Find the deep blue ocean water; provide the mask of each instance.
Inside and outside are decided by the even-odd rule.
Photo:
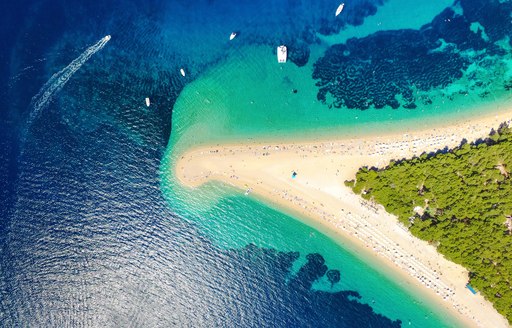
[[[302,254],[249,245],[236,249],[221,248],[199,231],[193,219],[178,216],[173,209],[173,203],[162,196],[160,164],[170,137],[173,105],[184,86],[223,59],[230,31],[237,31],[242,42],[271,45],[285,41],[292,51],[291,61],[299,66],[308,60],[310,43],[315,43],[314,32],[334,33],[347,24],[358,25],[369,15],[374,14],[384,1],[358,0],[345,10],[345,18],[335,21],[332,12],[338,3],[306,1],[181,1],[135,0],[98,2],[9,0],[1,3],[0,40],[0,200],[0,325],[6,327],[28,326],[61,327],[120,326],[153,327],[183,326],[196,327],[398,327],[402,322],[375,313],[370,305],[358,302],[358,291],[324,292],[311,287],[320,277],[327,276],[335,285],[341,272],[326,266],[321,254]],[[43,107],[34,114],[33,98],[51,77],[109,33],[113,38],[77,70]],[[307,259],[292,277],[292,268],[299,255]],[[144,106],[144,97],[150,97],[153,104],[150,110]],[[178,75],[180,66],[188,71],[185,79]]]

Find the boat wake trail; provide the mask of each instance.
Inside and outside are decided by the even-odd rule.
[[[111,38],[111,36],[107,35],[101,39],[95,44],[86,49],[80,56],[75,59],[67,66],[55,74],[47,81],[36,95],[32,98],[30,106],[32,108],[27,127],[28,129],[36,118],[37,118],[40,113],[48,104],[56,93],[60,91],[63,87],[78,69],[89,60],[91,56],[102,49]]]

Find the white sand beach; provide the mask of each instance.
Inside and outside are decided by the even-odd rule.
[[[480,294],[474,295],[465,287],[468,279],[467,270],[445,259],[437,253],[435,248],[427,243],[414,237],[401,225],[395,217],[385,212],[382,206],[365,201],[344,185],[344,181],[354,179],[358,169],[363,166],[383,167],[392,159],[409,158],[422,153],[459,145],[463,138],[471,141],[484,137],[501,123],[510,120],[512,113],[501,113],[485,117],[461,121],[453,125],[418,131],[413,130],[396,134],[326,140],[308,140],[286,143],[276,142],[214,145],[192,149],[182,154],[174,169],[174,173],[181,183],[193,189],[211,180],[220,181],[239,188],[242,195],[247,192],[249,197],[257,197],[276,207],[283,208],[308,223],[314,222],[336,233],[343,241],[359,247],[361,251],[386,265],[426,296],[438,301],[440,307],[452,312],[466,326],[479,327],[509,327],[508,322]],[[292,172],[296,172],[296,177],[292,179]]]

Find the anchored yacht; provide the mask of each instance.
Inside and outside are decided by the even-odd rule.
[[[287,57],[287,47],[284,45],[282,45],[277,47],[277,54],[278,62],[281,63],[286,63]]]
[[[345,4],[343,3],[341,3],[337,9],[335,15],[336,16],[337,16],[343,11],[344,7]]]

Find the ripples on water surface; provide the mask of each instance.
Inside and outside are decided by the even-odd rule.
[[[201,83],[226,96],[225,77],[220,74],[211,86],[201,79],[225,64],[225,56],[241,56],[249,63],[233,62],[242,71],[260,64],[246,49],[268,47],[271,58],[274,45],[283,42],[290,46],[291,67],[311,67],[311,45],[317,42],[315,32],[331,35],[346,25],[349,31],[358,31],[356,25],[396,0],[348,2],[342,18],[335,21],[333,12],[338,3],[306,1],[232,1],[187,1],[118,1],[88,4],[56,1],[20,1],[0,4],[5,19],[0,24],[0,37],[5,45],[0,51],[1,64],[0,177],[0,324],[7,327],[24,326],[78,327],[83,326],[242,326],[271,327],[280,326],[393,327],[409,320],[421,326],[442,327],[448,321],[433,315],[427,306],[320,233],[280,213],[220,188],[226,198],[212,201],[207,195],[218,185],[197,193],[214,207],[198,210],[187,202],[187,197],[161,164],[170,137],[171,149],[192,125],[205,119],[193,108],[179,114],[171,132],[171,110],[186,84],[195,96],[182,98],[181,105],[201,100]],[[76,71],[28,127],[29,118],[34,109],[29,103],[54,73],[59,72],[107,33],[113,38]],[[232,120],[219,135],[251,129]],[[266,68],[260,67],[252,77],[260,85]],[[227,39],[232,30],[240,33],[231,44]],[[283,83],[293,85],[296,69]],[[145,108],[144,97],[151,97],[152,107]],[[405,14],[393,24],[406,24]],[[336,36],[325,36],[325,42],[335,42]],[[179,76],[180,67],[186,68],[186,78]],[[330,92],[342,98],[343,93],[331,88]],[[488,30],[488,36],[499,35],[497,30]],[[432,17],[442,9],[431,7]],[[203,142],[212,135],[196,136]],[[331,99],[331,105],[339,106],[339,100]],[[318,79],[329,80],[328,74]],[[255,115],[255,127],[260,127]]]

